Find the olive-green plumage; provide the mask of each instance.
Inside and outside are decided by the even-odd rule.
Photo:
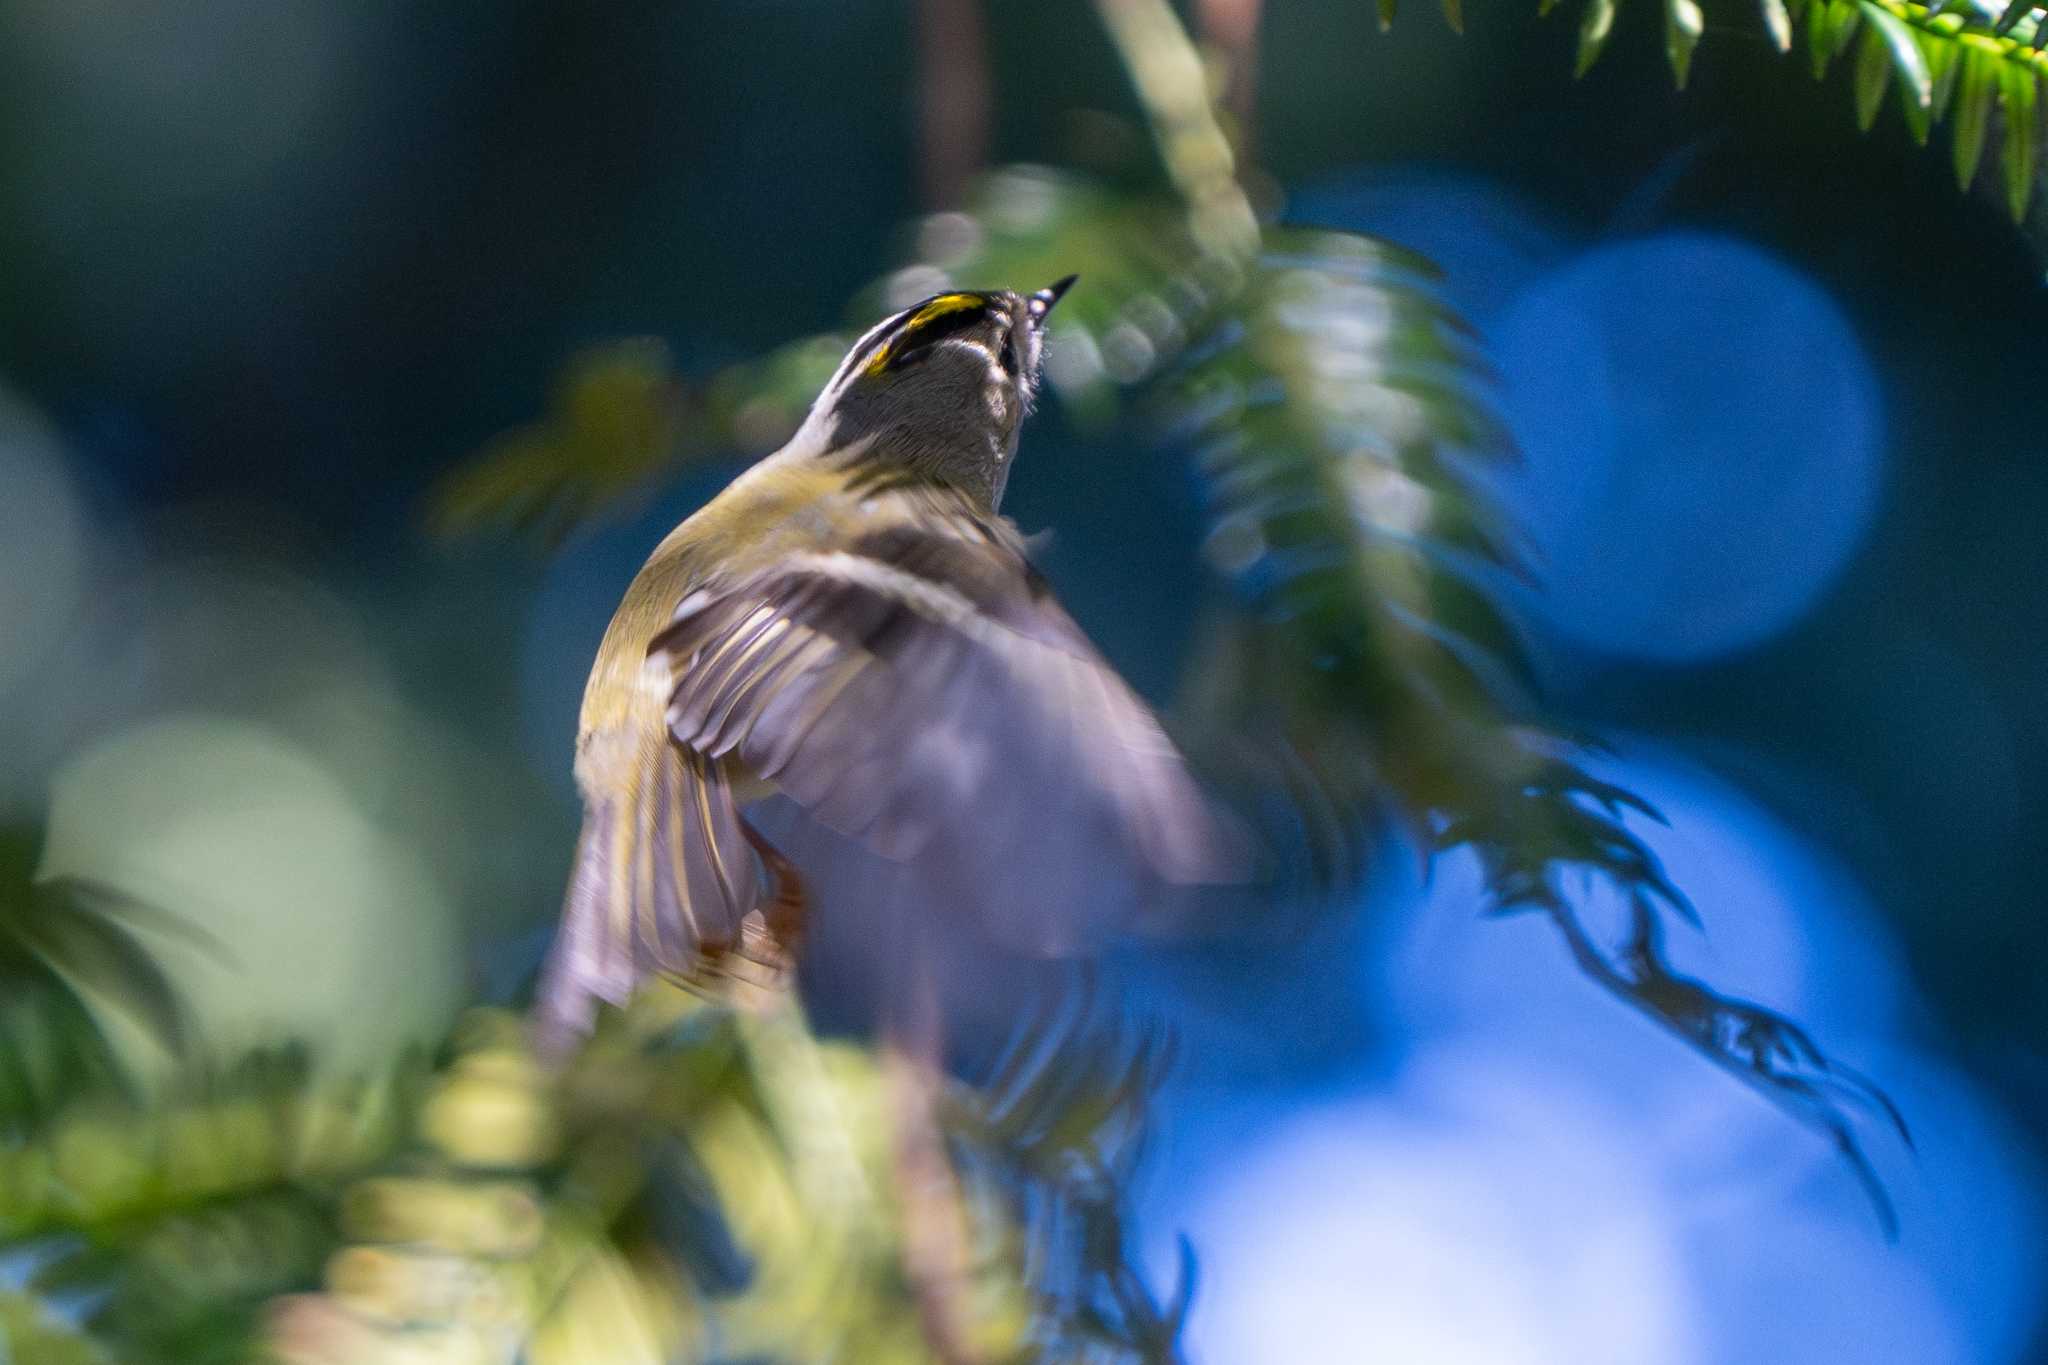
[[[1156,886],[1225,879],[1237,871],[1238,854],[1156,722],[1053,600],[1014,527],[996,512],[1038,376],[1043,319],[1065,284],[1032,295],[945,293],[881,322],[856,343],[791,443],[747,472],[662,541],[628,589],[605,635],[583,698],[575,771],[587,811],[561,928],[542,986],[542,1025],[557,1043],[585,1028],[594,999],[622,1001],[647,973],[685,973],[790,899],[805,862],[802,841],[771,848],[742,817],[744,803],[779,791],[819,827],[853,837],[912,870],[917,894],[936,910],[978,913],[1000,939],[1036,951],[1065,951],[1103,909],[1139,905]]]

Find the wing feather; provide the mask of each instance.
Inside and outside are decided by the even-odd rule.
[[[589,808],[580,838],[561,925],[537,987],[542,1044],[559,1052],[588,1029],[597,1000],[623,1006],[637,982],[650,974],[687,974],[703,953],[722,952],[738,942],[741,919],[763,901],[760,873],[729,785],[711,758],[672,743],[658,743],[637,758],[621,791]]]
[[[823,547],[779,555],[765,568],[702,586],[687,597],[651,650],[674,679],[666,718],[674,739],[696,754],[739,763],[777,786],[819,822],[915,868],[918,882],[940,903],[980,906],[1011,937],[1052,952],[1072,946],[1104,908],[1141,902],[1166,885],[1239,880],[1248,862],[1240,837],[1214,812],[1156,719],[1055,602],[1010,525],[932,489],[872,495],[853,513],[854,533]]]

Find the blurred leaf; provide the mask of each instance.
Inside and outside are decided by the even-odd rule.
[[[266,1301],[280,1292],[311,1286],[333,1241],[329,1184],[387,1157],[399,1131],[406,1087],[402,1072],[358,1087],[315,1082],[303,1049],[256,1053],[225,1069],[189,1068],[146,1106],[115,1086],[77,1097],[0,1152],[0,1255],[37,1248],[41,1260],[29,1286],[36,1295],[85,1304],[78,1317],[86,1334],[120,1361],[239,1365],[250,1358]]]
[[[666,345],[653,338],[631,338],[587,349],[571,358],[558,377],[543,419],[499,436],[471,462],[442,480],[430,497],[427,513],[430,529],[443,536],[503,525],[557,537],[601,508],[646,488],[677,460],[684,419],[685,396]]]
[[[1767,34],[1779,52],[1789,52],[1792,42],[1792,20],[1784,0],[1759,0],[1760,16]]]
[[[1865,31],[1866,39],[1880,45],[1889,66],[1895,68],[1899,77],[1902,101],[1909,110],[1927,111],[1931,106],[1933,79],[1917,35],[1901,20],[1874,0],[1858,0],[1868,27]]]
[[[188,1042],[186,1014],[151,946],[130,927],[146,927],[191,946],[217,952],[217,945],[176,917],[145,906],[114,890],[76,879],[35,880],[37,836],[22,830],[0,830],[0,1134],[48,1115],[74,1096],[120,1084],[123,1068],[99,1014],[108,1007],[128,1016],[156,1041],[176,1053]]]
[[[85,1336],[54,1321],[31,1295],[0,1291],[0,1359],[30,1365],[112,1365],[112,1358]]]
[[[1892,61],[1886,46],[1886,38],[1877,27],[1865,28],[1859,45],[1854,78],[1857,121],[1860,128],[1867,131],[1873,124],[1889,84],[1892,71]]]
[[[1953,164],[1959,187],[1967,190],[1976,176],[1998,90],[2000,63],[1995,56],[1973,49],[1965,49],[1961,58],[1952,147]]]
[[[2032,197],[2032,188],[2038,165],[2037,147],[2039,116],[2036,106],[2038,85],[2036,73],[2030,66],[2008,61],[2000,71],[2000,106],[2004,116],[2001,161],[2006,190],[2007,208],[2015,224],[2023,220]]]
[[[1917,146],[1925,146],[1930,139],[1934,122],[1945,113],[1949,96],[1953,88],[1953,67],[1958,51],[1949,45],[1931,48],[1923,36],[1909,32],[1907,36],[1927,76],[1925,102],[1913,98],[1911,83],[1901,85],[1901,109],[1909,131]]]
[[[114,920],[86,909],[82,902],[55,888],[35,898],[36,906],[13,928],[17,938],[40,964],[88,996],[99,998],[128,1014],[165,1045],[177,1050],[186,1043],[184,1010],[162,968],[136,938]]]
[[[1966,48],[1958,44],[1937,40],[1927,32],[1917,31],[1915,35],[1932,78],[1931,99],[1928,120],[1930,125],[1948,116]]]
[[[1687,82],[1693,54],[1703,32],[1704,16],[1696,0],[1665,0],[1666,51],[1676,86],[1682,90]]]
[[[1027,1237],[1024,1259],[1042,1303],[1034,1337],[1046,1362],[1076,1359],[1149,1365],[1179,1365],[1179,1338],[1194,1285],[1193,1257],[1184,1245],[1178,1287],[1163,1303],[1140,1276],[1124,1237],[1129,1182],[1142,1153],[1142,1134],[1151,1103],[1172,1062],[1165,1035],[1130,1021],[1097,1015],[1093,983],[1084,977],[1078,988],[1025,1021],[982,1085],[955,1088],[946,1114],[958,1162],[974,1181],[999,1191]]]
[[[1348,848],[1375,805],[1478,854],[1496,910],[1544,910],[1578,950],[1582,935],[1562,882],[1605,879],[1645,915],[1696,913],[1653,854],[1623,823],[1623,811],[1648,809],[1633,797],[1584,773],[1579,739],[1540,720],[1517,636],[1483,587],[1514,561],[1464,469],[1508,452],[1481,398],[1484,372],[1466,326],[1440,301],[1427,263],[1387,244],[1336,234],[1270,230],[1237,298],[1170,381],[1212,496],[1210,558],[1234,586],[1248,618],[1216,636],[1227,643],[1194,661],[1209,731],[1281,759],[1282,784],[1303,828],[1312,868],[1327,881],[1361,866]],[[1890,1229],[1890,1207],[1840,1107],[1862,1101],[1897,1119],[1875,1087],[1841,1089],[1798,1077],[1740,1038],[1790,1039],[1789,1023],[1696,985],[1697,993],[1648,989],[1649,968],[1617,974],[1580,952],[1587,974],[1724,1067],[1748,1066],[1750,1083],[1796,1116],[1828,1133]],[[1843,0],[1831,13],[1833,41],[1847,41],[1857,22],[1856,0]],[[1843,1077],[1801,1033],[1799,1063]],[[1722,1025],[1749,1030],[1732,1042]]]
[[[1350,878],[1366,813],[1392,795],[1426,807],[1453,795],[1451,775],[1465,764],[1463,716],[1514,715],[1526,709],[1529,678],[1521,641],[1477,578],[1519,567],[1498,519],[1454,471],[1460,462],[1501,457],[1500,433],[1472,383],[1477,358],[1468,333],[1442,304],[1425,262],[1385,243],[1330,233],[1274,232],[1269,253],[1256,264],[1229,334],[1179,377],[1182,408],[1201,417],[1188,434],[1211,493],[1209,558],[1231,585],[1250,618],[1224,656],[1203,655],[1185,713],[1193,729],[1297,759],[1285,781],[1322,816],[1300,827],[1312,877],[1337,888]]]
[[[532,1365],[581,1365],[601,1361],[611,1365],[666,1365],[676,1359],[684,1342],[693,1334],[693,1314],[674,1269],[657,1263],[641,1266],[607,1247],[589,1250],[524,1347],[522,1358]]]
[[[291,1365],[410,1365],[428,1342],[447,1359],[500,1362],[687,1361],[729,1359],[922,1365],[931,1358],[905,1268],[908,1211],[895,1162],[897,1116],[873,1053],[813,1038],[793,998],[759,994],[712,970],[690,991],[657,984],[612,1016],[558,1077],[534,1066],[522,1020],[488,1010],[468,1017],[421,1107],[418,1137],[387,1172],[358,1178],[341,1196],[338,1239],[316,1290],[299,1289],[273,1305],[265,1332],[272,1352]],[[1050,1015],[1029,1024],[1019,1045],[1038,1064],[1004,1068],[1004,1080],[948,1090],[942,1112],[971,1256],[962,1290],[981,1360],[1048,1364],[1082,1358],[1108,1365],[1165,1363],[1173,1332],[1122,1250],[1120,1187],[1108,1183],[1133,1160],[1137,1111],[1156,1074],[1152,1044],[1082,1037]],[[555,1135],[548,1143],[501,1144],[486,1131],[498,1124]],[[485,1106],[470,1100],[479,1079],[502,1088]],[[1086,1341],[1085,1358],[1042,1344]]]
[[[1584,14],[1579,27],[1574,75],[1582,78],[1597,61],[1604,49],[1612,28],[1616,11],[1615,0],[1587,0]]]
[[[1824,60],[1829,66],[1848,51],[1862,25],[1863,13],[1860,0],[1829,0],[1821,12],[1821,26],[1825,42]]]
[[[1837,12],[1837,0],[1813,0],[1807,9],[1806,35],[1808,56],[1815,80],[1824,79],[1837,51],[1834,39],[1834,27],[1829,18]]]

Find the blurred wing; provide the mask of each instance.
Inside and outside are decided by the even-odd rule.
[[[1243,859],[1154,717],[1088,642],[1029,565],[1014,529],[955,498],[923,488],[869,497],[845,547],[789,554],[758,574],[693,591],[655,645],[677,680],[667,719],[677,741],[715,761],[732,757],[777,786],[819,821],[913,866],[940,902],[980,907],[1005,937],[1039,952],[1074,947],[1081,916],[1140,903],[1163,885],[1235,880]]]
[[[663,742],[650,748],[619,793],[587,810],[559,930],[544,968],[537,996],[543,1049],[558,1054],[588,1029],[597,999],[623,1006],[638,981],[651,974],[687,974],[702,953],[724,952],[739,940],[741,919],[760,899],[759,877],[729,786],[710,759]]]

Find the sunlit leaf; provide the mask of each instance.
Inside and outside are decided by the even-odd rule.
[[[1766,31],[1775,47],[1781,52],[1789,51],[1792,43],[1792,19],[1783,0],[1759,0],[1760,16]]]
[[[1704,16],[1696,0],[1665,0],[1665,29],[1666,53],[1677,87],[1683,89],[1687,82],[1693,55],[1703,32]]]
[[[1610,35],[1615,16],[1615,0],[1589,0],[1579,26],[1575,64],[1575,76],[1583,77],[1600,56]]]

